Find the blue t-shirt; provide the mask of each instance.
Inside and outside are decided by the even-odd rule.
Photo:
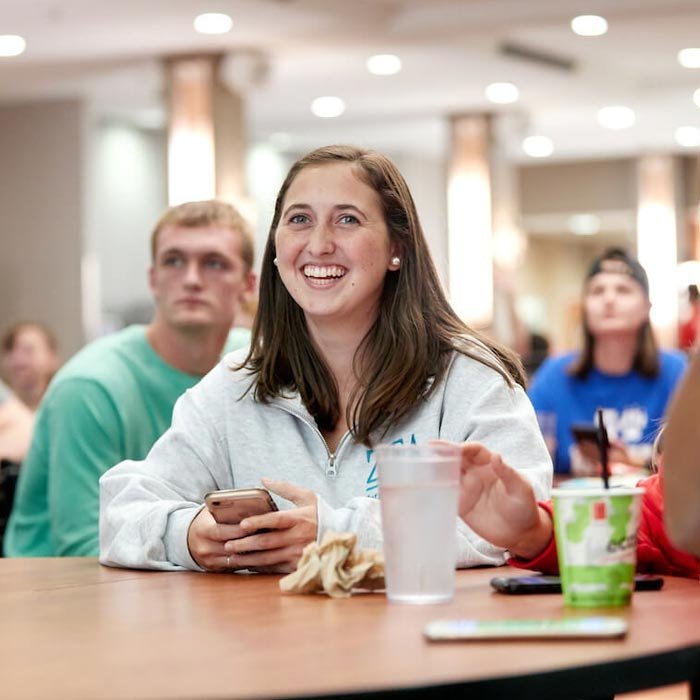
[[[602,407],[605,424],[611,440],[617,439],[628,445],[651,445],[664,419],[668,402],[687,365],[686,356],[676,351],[660,351],[660,371],[656,377],[646,378],[634,371],[621,375],[607,375],[593,368],[584,380],[571,376],[567,371],[577,356],[573,353],[546,360],[534,376],[528,390],[528,394],[538,414],[554,416],[556,445],[554,464],[555,472],[566,473],[571,471],[572,448],[575,444],[570,427],[576,423],[594,424],[597,409]]]

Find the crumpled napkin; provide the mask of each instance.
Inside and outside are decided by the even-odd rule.
[[[329,532],[325,534],[321,543],[312,542],[305,547],[296,570],[278,581],[282,592],[295,593],[325,592],[333,598],[349,597],[353,588],[360,588],[370,590],[384,588],[384,559],[377,550],[356,548],[356,534],[348,532],[344,533]]]

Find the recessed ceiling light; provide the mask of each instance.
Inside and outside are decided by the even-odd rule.
[[[26,46],[26,41],[22,36],[16,35],[0,35],[0,57],[10,57],[17,56],[25,52]]]
[[[485,94],[488,100],[496,104],[510,104],[516,102],[519,98],[519,89],[515,84],[508,82],[496,82],[488,85],[485,90]]]
[[[580,15],[571,20],[571,29],[577,34],[581,36],[599,36],[605,34],[608,30],[608,23],[604,17],[596,15]]]
[[[674,133],[674,138],[678,144],[684,147],[696,147],[700,146],[700,128],[692,126],[681,126],[676,129]]]
[[[197,32],[204,34],[224,34],[231,30],[233,23],[232,19],[229,15],[222,13],[205,13],[197,16],[194,21],[194,27]]]
[[[605,128],[619,130],[632,127],[636,122],[636,116],[633,110],[628,107],[620,105],[605,107],[599,110],[597,116],[599,124]]]
[[[402,66],[401,60],[398,56],[391,54],[378,54],[367,59],[366,64],[367,70],[374,75],[393,75],[399,72]]]
[[[340,116],[345,110],[345,104],[341,98],[333,96],[324,96],[313,99],[311,106],[311,110],[314,115],[323,118],[332,118]]]
[[[690,68],[700,68],[700,48],[686,48],[678,52],[678,61],[683,67]]]
[[[523,151],[529,156],[535,158],[544,158],[550,156],[553,152],[554,148],[552,140],[548,137],[539,135],[534,135],[528,137],[523,140],[522,145]]]
[[[580,235],[584,236],[597,234],[600,230],[601,225],[601,221],[599,217],[593,214],[579,214],[569,217],[567,224],[570,231],[576,235]]]
[[[696,89],[693,95],[693,100],[696,106],[700,107],[700,88],[699,88],[697,89]]]

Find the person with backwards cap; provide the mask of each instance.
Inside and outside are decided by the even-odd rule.
[[[584,282],[582,312],[584,342],[582,351],[547,359],[533,377],[528,393],[537,413],[553,416],[556,424],[554,460],[555,473],[587,475],[596,473],[596,451],[593,443],[590,451],[575,442],[571,430],[573,424],[594,424],[597,409],[601,407],[611,444],[609,460],[639,468],[648,464],[654,439],[660,427],[670,398],[687,365],[687,360],[682,352],[659,350],[650,323],[649,283],[644,267],[621,248],[609,248],[592,263]]]

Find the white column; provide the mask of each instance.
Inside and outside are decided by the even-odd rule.
[[[640,263],[644,266],[649,279],[651,308],[651,321],[660,344],[665,347],[675,347],[678,316],[677,259],[677,225],[676,208],[677,204],[676,169],[673,157],[666,155],[640,157],[638,164],[637,252]]]
[[[170,206],[188,201],[214,198],[216,191],[216,180],[214,144],[213,103],[213,83],[217,59],[209,56],[173,59],[166,62],[168,101],[168,198]]]
[[[488,115],[453,116],[450,121],[452,139],[448,169],[447,195],[448,221],[448,266],[450,299],[455,310],[464,321],[475,327],[484,327],[491,324],[493,315],[493,266],[490,168],[489,164],[490,122]]]

